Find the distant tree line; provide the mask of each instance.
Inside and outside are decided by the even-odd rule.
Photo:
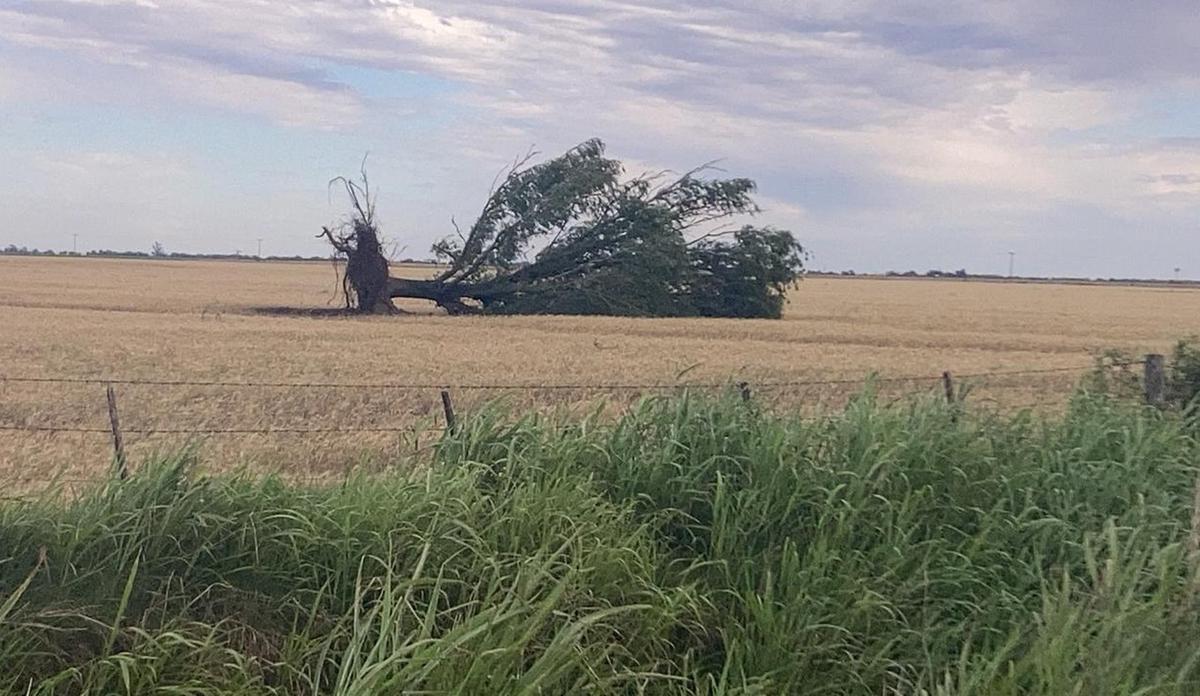
[[[961,269],[951,272],[939,270],[929,270],[923,274],[924,277],[933,278],[967,278],[972,276],[964,269]],[[912,277],[917,277],[921,274],[911,270],[902,273],[894,271],[890,271],[885,274],[889,276]]]
[[[157,241],[149,252],[129,250],[95,249],[83,252],[61,251],[46,249],[32,248],[10,244],[0,249],[0,255],[11,256],[82,257],[104,257],[158,259],[231,260],[259,260],[257,256],[238,253],[201,253],[169,252]],[[330,261],[330,256],[276,255],[269,255],[261,258],[268,261]],[[396,262],[403,264],[434,264],[433,260],[404,258]]]
[[[164,250],[141,251],[131,250],[96,249],[83,252],[61,251],[25,247],[10,244],[0,250],[0,255],[17,256],[78,257],[110,257],[156,259],[254,260],[258,256],[233,253],[200,253],[168,252]],[[324,261],[330,260],[328,256],[273,256],[264,256],[263,260]]]
[[[1030,280],[1068,282],[1123,283],[1143,283],[1193,285],[1198,281],[1183,279],[1162,279],[1127,277],[1107,277],[1041,276],[1010,276],[992,273],[970,273],[964,269],[946,271],[933,269],[922,273],[912,270],[901,271],[889,270],[881,274],[875,273],[860,273],[853,270],[831,271],[809,271],[808,275],[817,276],[869,277],[881,275],[890,278],[949,278],[989,280]]]

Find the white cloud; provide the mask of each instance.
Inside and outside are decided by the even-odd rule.
[[[224,73],[209,70],[193,62],[179,62],[156,70],[152,78],[160,83],[161,89],[181,101],[192,101],[232,111],[262,116],[284,125],[313,127],[323,129],[353,128],[358,122],[363,111],[359,98],[348,90],[317,89],[303,83],[248,74]]]
[[[1191,3],[1168,0],[1153,10],[1080,1],[1002,3],[869,0],[808,2],[721,0],[699,4],[682,0],[521,0],[312,0],[194,0],[166,3],[108,0],[44,0],[0,9],[0,51],[9,44],[13,69],[0,74],[0,97],[122,102],[135,110],[158,100],[259,117],[273,123],[309,130],[369,131],[384,139],[404,124],[373,100],[369,87],[342,85],[330,65],[416,72],[458,84],[454,94],[412,98],[443,101],[455,112],[431,141],[394,146],[406,154],[424,148],[488,180],[499,165],[534,142],[551,151],[599,134],[611,141],[615,154],[647,163],[647,168],[682,167],[722,156],[741,174],[765,172],[774,210],[786,223],[863,236],[862,227],[917,236],[922,228],[954,227],[982,237],[1008,235],[1032,216],[1077,206],[1119,217],[1167,208],[1182,217],[1197,204],[1197,150],[1158,141],[1156,135],[1118,135],[1139,114],[1152,89],[1180,89],[1200,65],[1200,15]],[[823,178],[843,181],[845,190],[809,194],[805,187]]]
[[[163,153],[136,154],[118,151],[74,151],[36,157],[33,164],[38,170],[60,181],[66,186],[90,188],[119,180],[139,185],[178,179],[190,173],[189,167],[183,162]]]

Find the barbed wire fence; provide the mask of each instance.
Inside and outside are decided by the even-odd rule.
[[[112,461],[120,477],[128,474],[127,435],[149,442],[168,436],[204,437],[289,436],[288,440],[311,438],[401,438],[414,453],[426,449],[456,424],[456,404],[477,407],[503,396],[522,395],[519,405],[533,407],[592,402],[601,396],[635,400],[649,395],[734,391],[745,400],[782,409],[818,412],[841,407],[867,388],[883,403],[894,403],[922,395],[936,395],[962,407],[1020,410],[1061,407],[1080,379],[1098,368],[1096,364],[1036,369],[857,378],[660,383],[507,383],[371,382],[214,380],[36,375],[0,375],[0,387],[24,386],[41,392],[53,386],[80,389],[72,422],[48,421],[6,406],[0,391],[0,432],[49,437],[66,435],[99,436],[111,442]],[[226,392],[275,390],[304,394],[301,418],[258,426],[213,424],[209,421],[180,425],[180,406],[203,404],[215,388]],[[1165,381],[1164,360],[1157,354],[1135,361],[1109,361],[1105,366],[1139,380],[1148,403],[1161,403]],[[164,410],[145,408],[153,399],[124,397],[127,390],[176,391],[181,397]],[[313,416],[328,416],[331,411],[354,414],[357,422],[324,424]],[[96,475],[82,478],[57,478],[62,483],[94,483]],[[236,414],[228,399],[219,399],[218,410]],[[269,409],[282,400],[271,397],[254,402]],[[407,413],[396,412],[396,402],[409,406]],[[128,408],[130,402],[143,407],[142,411]],[[296,475],[285,467],[276,473]],[[102,386],[103,399],[93,390]],[[376,394],[374,402],[363,395]],[[117,387],[123,388],[119,404]]]

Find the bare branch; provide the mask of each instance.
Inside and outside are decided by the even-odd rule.
[[[690,247],[705,241],[728,236],[736,233],[739,230],[732,224],[726,224],[710,232],[688,241],[685,245]]]
[[[651,200],[658,200],[667,192],[675,189],[684,183],[707,171],[723,172],[723,170],[716,166],[722,159],[712,160],[690,170],[679,176],[674,180],[658,188],[651,196]],[[660,174],[665,175],[675,173],[670,170],[665,170]]]

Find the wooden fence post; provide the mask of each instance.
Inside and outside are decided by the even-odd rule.
[[[128,477],[128,470],[122,435],[120,429],[115,391],[110,383],[106,388],[106,396],[116,467],[119,478],[123,480]]]
[[[744,381],[737,384],[742,401],[747,403],[750,402],[752,395],[749,383]]]
[[[959,403],[955,392],[953,378],[950,371],[944,371],[942,374],[942,383],[945,397],[947,402],[951,409],[950,414],[951,423],[958,423],[960,411],[958,404]]]
[[[1145,356],[1143,385],[1146,403],[1153,406],[1162,406],[1165,401],[1166,384],[1165,357],[1160,354],[1149,354]]]
[[[441,390],[441,397],[446,425],[446,431],[449,432],[455,428],[456,420],[451,400],[450,392],[447,390]]]

